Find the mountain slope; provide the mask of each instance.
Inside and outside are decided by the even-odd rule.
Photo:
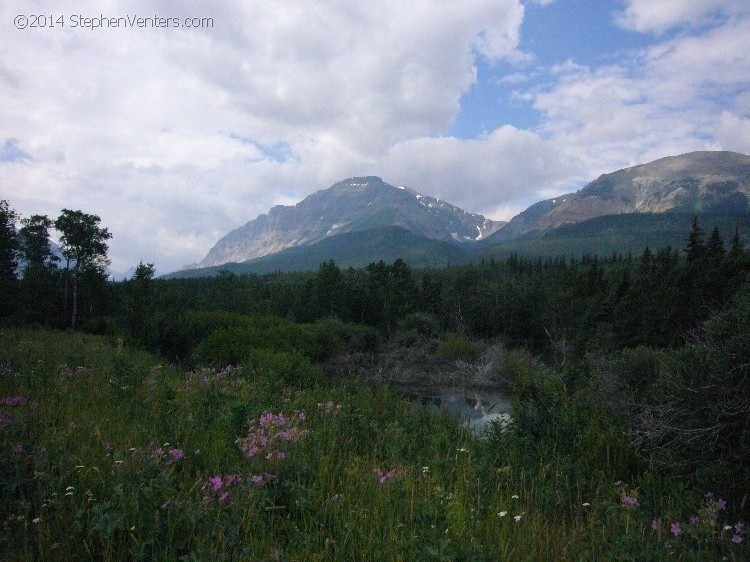
[[[572,224],[565,224],[542,233],[537,231],[518,238],[500,242],[488,247],[477,248],[474,254],[476,262],[479,257],[503,259],[512,253],[529,257],[553,258],[560,256],[579,259],[586,254],[607,257],[613,254],[639,255],[647,245],[653,251],[668,247],[680,251],[685,248],[695,214],[689,213],[669,212],[665,213],[632,213],[602,216]],[[718,230],[727,248],[736,228],[742,240],[750,241],[750,214],[707,213],[699,215],[699,222],[707,238],[715,226]]]
[[[670,212],[693,213],[744,213],[750,211],[750,156],[731,152],[692,152],[621,170],[600,176],[579,191],[536,203],[515,217],[487,240],[489,244],[516,238],[533,231],[546,231],[565,224],[576,223],[600,216],[633,213],[657,213]]]
[[[204,259],[193,267],[209,267],[231,262],[241,262],[279,252],[287,248],[305,246],[335,235],[390,226],[400,227],[418,236],[448,242],[468,242],[483,238],[498,229],[502,224],[462,210],[445,202],[419,194],[407,188],[391,186],[378,177],[359,177],[341,181],[327,189],[316,192],[293,206],[278,206],[226,235],[212,248]]]
[[[372,262],[382,260],[389,264],[400,258],[413,267],[443,267],[462,264],[467,260],[467,253],[462,245],[418,236],[400,226],[386,226],[371,229],[340,234],[328,237],[309,245],[291,247],[278,252],[239,263],[230,263],[203,268],[186,270],[165,276],[165,278],[180,277],[199,277],[216,275],[223,270],[238,274],[252,273],[261,274],[281,272],[317,270],[321,263],[332,260],[340,267],[363,267]]]

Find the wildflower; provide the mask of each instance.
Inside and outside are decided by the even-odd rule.
[[[429,467],[427,466],[423,466],[422,469],[422,473],[423,475],[427,475],[429,472]]]
[[[656,532],[659,528],[660,522],[657,518],[654,518],[652,521],[651,525],[652,531]]]
[[[700,521],[700,518],[696,515],[694,515],[690,517],[690,524],[693,525],[698,525]]]
[[[727,503],[724,499],[720,498],[719,498],[717,502],[717,506],[716,506],[719,511],[724,510],[726,509]]]
[[[31,521],[35,524],[38,524],[41,520],[38,516],[37,518],[35,518]]]
[[[673,522],[670,527],[670,531],[674,537],[678,537],[682,532],[680,523],[679,521],[677,522]]]
[[[208,485],[210,486],[213,491],[218,491],[222,486],[222,479],[220,475],[218,475],[211,477],[208,481]]]
[[[464,447],[462,447],[457,450],[460,452],[470,452]]]
[[[734,529],[736,533],[741,533],[744,528],[745,524],[742,522],[736,522],[734,525]]]
[[[581,505],[584,507],[589,507],[590,505],[590,503],[589,502],[585,502]]]
[[[182,449],[178,449],[174,448],[169,450],[168,453],[172,460],[173,461],[177,461],[183,459],[185,456],[184,452]]]
[[[11,452],[14,454],[19,455],[23,453],[24,449],[23,444],[19,443],[15,443],[11,448]]]
[[[228,486],[232,486],[236,484],[238,484],[242,482],[242,476],[238,474],[230,474],[225,477],[225,484]]]
[[[525,513],[521,513],[521,514],[514,516],[514,520],[517,522],[520,522],[524,514]]]
[[[725,525],[723,529],[726,531],[728,531],[732,530],[732,526],[730,525]]]
[[[742,538],[739,533],[735,533],[732,538],[732,542],[739,544],[741,541],[742,543]]]
[[[377,467],[372,470],[380,484],[384,484],[389,481],[395,479],[399,478],[403,476],[403,471],[399,468],[395,468],[387,472]]]
[[[508,512],[506,511],[502,511],[498,513],[499,518],[500,517],[504,517],[506,516]]]
[[[250,480],[252,484],[257,486],[263,483],[263,479],[262,475],[258,474],[254,474],[250,479]]]
[[[629,507],[638,507],[639,503],[637,497],[633,496],[630,496],[626,494],[622,494],[621,501],[622,505]]]
[[[519,499],[519,496],[516,494],[515,494],[511,496],[513,500],[514,499]]]
[[[622,487],[624,484],[625,483],[621,480],[619,480],[614,483],[615,488],[616,487]]]
[[[225,491],[220,495],[219,500],[222,503],[226,502],[229,499],[230,495],[228,491]]]

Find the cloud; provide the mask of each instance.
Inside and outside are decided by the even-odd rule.
[[[563,150],[582,159],[589,171],[600,173],[670,155],[694,150],[727,148],[750,153],[750,144],[741,133],[743,123],[749,116],[746,93],[750,88],[750,61],[744,56],[746,39],[750,34],[750,17],[738,16],[710,29],[660,40],[647,48],[624,53],[619,62],[594,68],[569,62],[552,69],[554,80],[541,87],[525,92],[525,97],[542,116],[540,134]]]
[[[8,1],[0,9],[2,22],[12,22],[16,14],[53,13],[57,26],[22,30],[10,29],[0,35],[0,122],[7,140],[0,166],[1,188],[23,214],[43,212],[55,216],[63,206],[98,214],[114,234],[110,251],[114,269],[124,270],[140,260],[156,261],[159,270],[168,270],[197,259],[224,233],[281,201],[298,200],[311,191],[372,166],[395,143],[439,132],[452,122],[460,110],[460,98],[476,80],[478,59],[494,62],[519,56],[517,49],[524,8],[517,0],[469,0],[459,3],[434,1],[359,3],[334,1],[311,4],[302,0],[251,3],[234,0],[211,6],[172,1],[113,1],[90,8],[69,0],[61,3]],[[101,18],[212,18],[212,25],[196,29],[128,27],[92,29],[71,26],[77,16]],[[20,160],[17,149],[30,156]]]
[[[389,182],[412,186],[416,189],[448,201],[464,209],[500,219],[506,218],[510,202],[547,190],[559,191],[575,171],[570,160],[566,160],[555,145],[544,140],[537,134],[505,125],[483,138],[465,140],[453,137],[415,138],[392,146],[388,154],[378,165]]]
[[[642,32],[661,34],[669,29],[680,26],[699,26],[719,22],[726,17],[749,11],[748,7],[745,3],[734,0],[672,0],[668,2],[656,2],[652,0],[626,0],[624,10],[617,14],[616,21],[624,28]]]
[[[519,0],[349,2],[344,0],[279,2],[228,0],[210,5],[171,0],[111,0],[91,9],[71,0],[60,2],[11,0],[0,5],[0,19],[6,27],[0,35],[0,192],[22,214],[44,213],[55,217],[64,206],[98,214],[115,236],[111,241],[113,269],[123,271],[142,260],[165,272],[199,260],[223,234],[277,205],[296,201],[347,176],[370,174],[438,196],[471,211],[502,219],[533,197],[553,196],[618,167],[700,148],[726,148],[750,153],[750,63],[745,55],[750,19],[746,3],[720,0],[670,2],[668,11],[656,3],[631,0],[614,17],[625,28],[650,35],[650,46],[621,53],[596,67],[573,61],[551,68],[518,49],[525,8]],[[481,70],[516,103],[525,103],[540,115],[539,127],[527,130],[506,124],[474,139],[447,136]],[[71,28],[70,17],[77,16],[212,18],[205,28]],[[32,12],[64,15],[66,26],[19,30],[9,27],[15,16]],[[547,0],[524,3],[547,6]]]

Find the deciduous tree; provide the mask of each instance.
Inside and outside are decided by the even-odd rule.
[[[53,225],[61,234],[62,251],[67,261],[66,269],[72,277],[73,289],[73,297],[71,321],[71,327],[75,330],[78,314],[79,283],[83,273],[92,273],[104,276],[109,262],[107,258],[108,245],[105,241],[112,237],[107,228],[100,227],[100,217],[78,211],[63,209],[60,215]]]

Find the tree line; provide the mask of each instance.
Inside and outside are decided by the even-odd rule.
[[[644,249],[640,256],[529,258],[516,254],[486,259],[472,266],[414,270],[400,258],[391,264],[379,261],[362,268],[342,268],[332,261],[322,263],[315,272],[239,276],[225,271],[212,278],[155,280],[153,264],[139,264],[132,279],[117,283],[107,280],[107,241],[112,237],[96,215],[64,209],[55,221],[39,214],[20,220],[20,230],[15,227],[18,218],[5,200],[0,207],[0,274],[3,280],[2,315],[15,321],[57,327],[69,326],[103,333],[118,331],[157,352],[168,346],[163,338],[189,311],[274,316],[311,324],[326,318],[373,328],[380,338],[415,338],[450,332],[478,339],[499,338],[511,344],[539,349],[552,348],[565,353],[585,353],[587,349],[613,350],[638,346],[675,347],[683,344],[685,334],[718,310],[741,290],[747,290],[750,273],[750,260],[737,230],[726,244],[716,227],[707,236],[697,217],[683,248]],[[49,246],[50,229],[59,231],[63,265]]]
[[[108,229],[100,226],[100,217],[77,210],[63,209],[55,221],[44,215],[36,214],[20,220],[21,228],[17,229],[18,215],[5,200],[0,200],[0,280],[2,287],[0,294],[0,318],[16,314],[29,321],[34,321],[49,325],[60,323],[61,317],[68,315],[71,329],[76,329],[78,322],[82,287],[86,290],[87,303],[91,304],[91,293],[106,284],[108,260],[107,256],[108,246],[107,242],[112,236]],[[53,228],[60,233],[60,252],[64,261],[64,268],[57,265],[62,259],[53,251],[50,241],[50,232]]]

